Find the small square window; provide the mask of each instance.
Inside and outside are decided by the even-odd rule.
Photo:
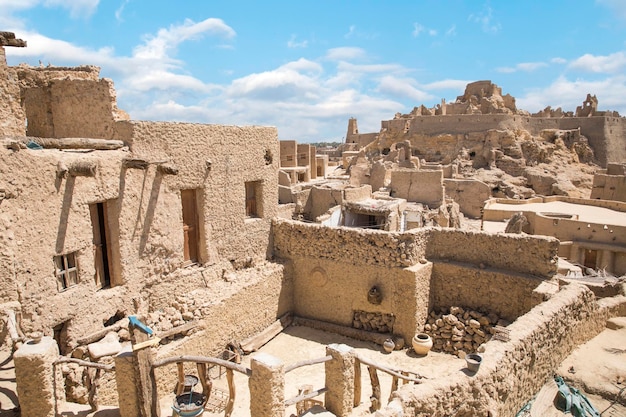
[[[72,252],[67,254],[54,256],[55,272],[59,291],[62,291],[70,287],[78,284],[78,266],[76,256],[76,252]]]

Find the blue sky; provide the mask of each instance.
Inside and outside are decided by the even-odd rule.
[[[360,132],[379,131],[381,122],[422,104],[430,108],[444,99],[450,103],[462,94],[468,82],[489,79],[516,98],[518,108],[534,112],[549,106],[573,112],[589,92],[598,96],[600,110],[616,110],[626,116],[626,1],[622,0],[448,0],[378,1],[368,0],[266,1],[58,0],[0,0],[0,30],[11,31],[29,43],[27,48],[6,48],[9,66],[24,62],[34,65],[76,66],[89,64],[101,67],[101,76],[114,80],[119,106],[137,120],[185,121],[216,124],[277,126],[280,139],[294,139],[300,142],[343,141],[349,117],[357,117]]]

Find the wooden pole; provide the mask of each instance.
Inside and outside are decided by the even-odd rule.
[[[145,349],[133,350],[135,371],[137,376],[136,382],[138,395],[140,413],[141,417],[160,417],[160,407],[158,403],[156,388],[156,382],[152,370],[152,364],[155,356],[154,347],[146,347]],[[132,345],[148,341],[149,336],[141,330],[134,326],[129,326],[131,331],[131,341]]]
[[[362,388],[361,377],[361,363],[357,356],[355,360],[354,384],[354,399],[353,403],[354,407],[359,406],[361,401],[361,392]]]
[[[372,396],[370,397],[371,403],[370,411],[373,412],[380,409],[381,405],[381,393],[380,384],[376,368],[372,367],[373,366],[368,366],[368,370],[370,377],[372,388]]]

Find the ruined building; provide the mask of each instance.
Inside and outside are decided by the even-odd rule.
[[[276,128],[136,121],[117,108],[112,81],[100,78],[98,67],[7,67],[4,48],[26,46],[12,34],[0,33],[0,297],[2,352],[13,353],[17,395],[23,416],[53,416],[76,402],[112,408],[122,417],[157,416],[171,411],[171,395],[191,394],[188,373],[201,383],[204,401],[224,395],[220,414],[240,416],[282,416],[292,411],[303,416],[313,401],[337,417],[368,413],[381,416],[512,415],[529,400],[575,348],[603,331],[607,320],[626,315],[626,298],[619,284],[596,294],[586,286],[558,278],[558,240],[552,237],[470,231],[452,227],[365,228],[342,226],[331,221],[338,200],[348,201],[344,219],[358,227],[384,213],[385,219],[402,218],[402,202],[432,198],[431,208],[446,203],[443,176],[456,175],[445,167],[431,166],[434,194],[388,184],[359,173],[359,184],[337,185],[289,195],[297,201],[279,205],[279,176],[282,154]],[[318,328],[329,332],[325,354],[288,363],[261,350],[266,342],[289,327]],[[379,137],[378,142],[393,155],[389,184],[410,182],[414,171],[429,168],[420,158],[435,148],[398,145]],[[372,359],[389,338],[405,363],[400,370]],[[299,368],[316,365],[322,382],[303,393],[295,386],[314,382],[289,379]],[[307,162],[293,164],[295,175],[318,175],[315,150],[295,147]],[[421,332],[429,332],[435,351],[422,358],[409,351],[410,341]],[[484,354],[479,372],[468,372],[462,356],[480,349]],[[492,105],[503,113],[486,116],[516,117],[511,98]],[[342,336],[367,345],[367,357],[336,341]],[[302,222],[291,218],[304,213],[329,222]],[[315,192],[326,202],[306,207]],[[377,374],[389,389],[383,399]],[[604,375],[611,380],[621,376],[612,371]],[[398,118],[403,133],[407,122]],[[415,383],[398,385],[398,379]]]

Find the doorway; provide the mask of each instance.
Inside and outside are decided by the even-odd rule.
[[[101,202],[90,205],[90,211],[92,223],[93,236],[93,240],[95,251],[94,258],[96,275],[95,277],[96,285],[100,288],[107,288],[111,286],[112,266],[111,236],[108,219],[108,211],[106,202]]]
[[[584,260],[583,265],[587,268],[596,269],[597,265],[597,250],[585,249],[584,252]]]
[[[181,190],[182,209],[183,221],[184,245],[184,261],[193,263],[198,262],[198,226],[197,205],[196,190],[190,189],[188,190]]]

